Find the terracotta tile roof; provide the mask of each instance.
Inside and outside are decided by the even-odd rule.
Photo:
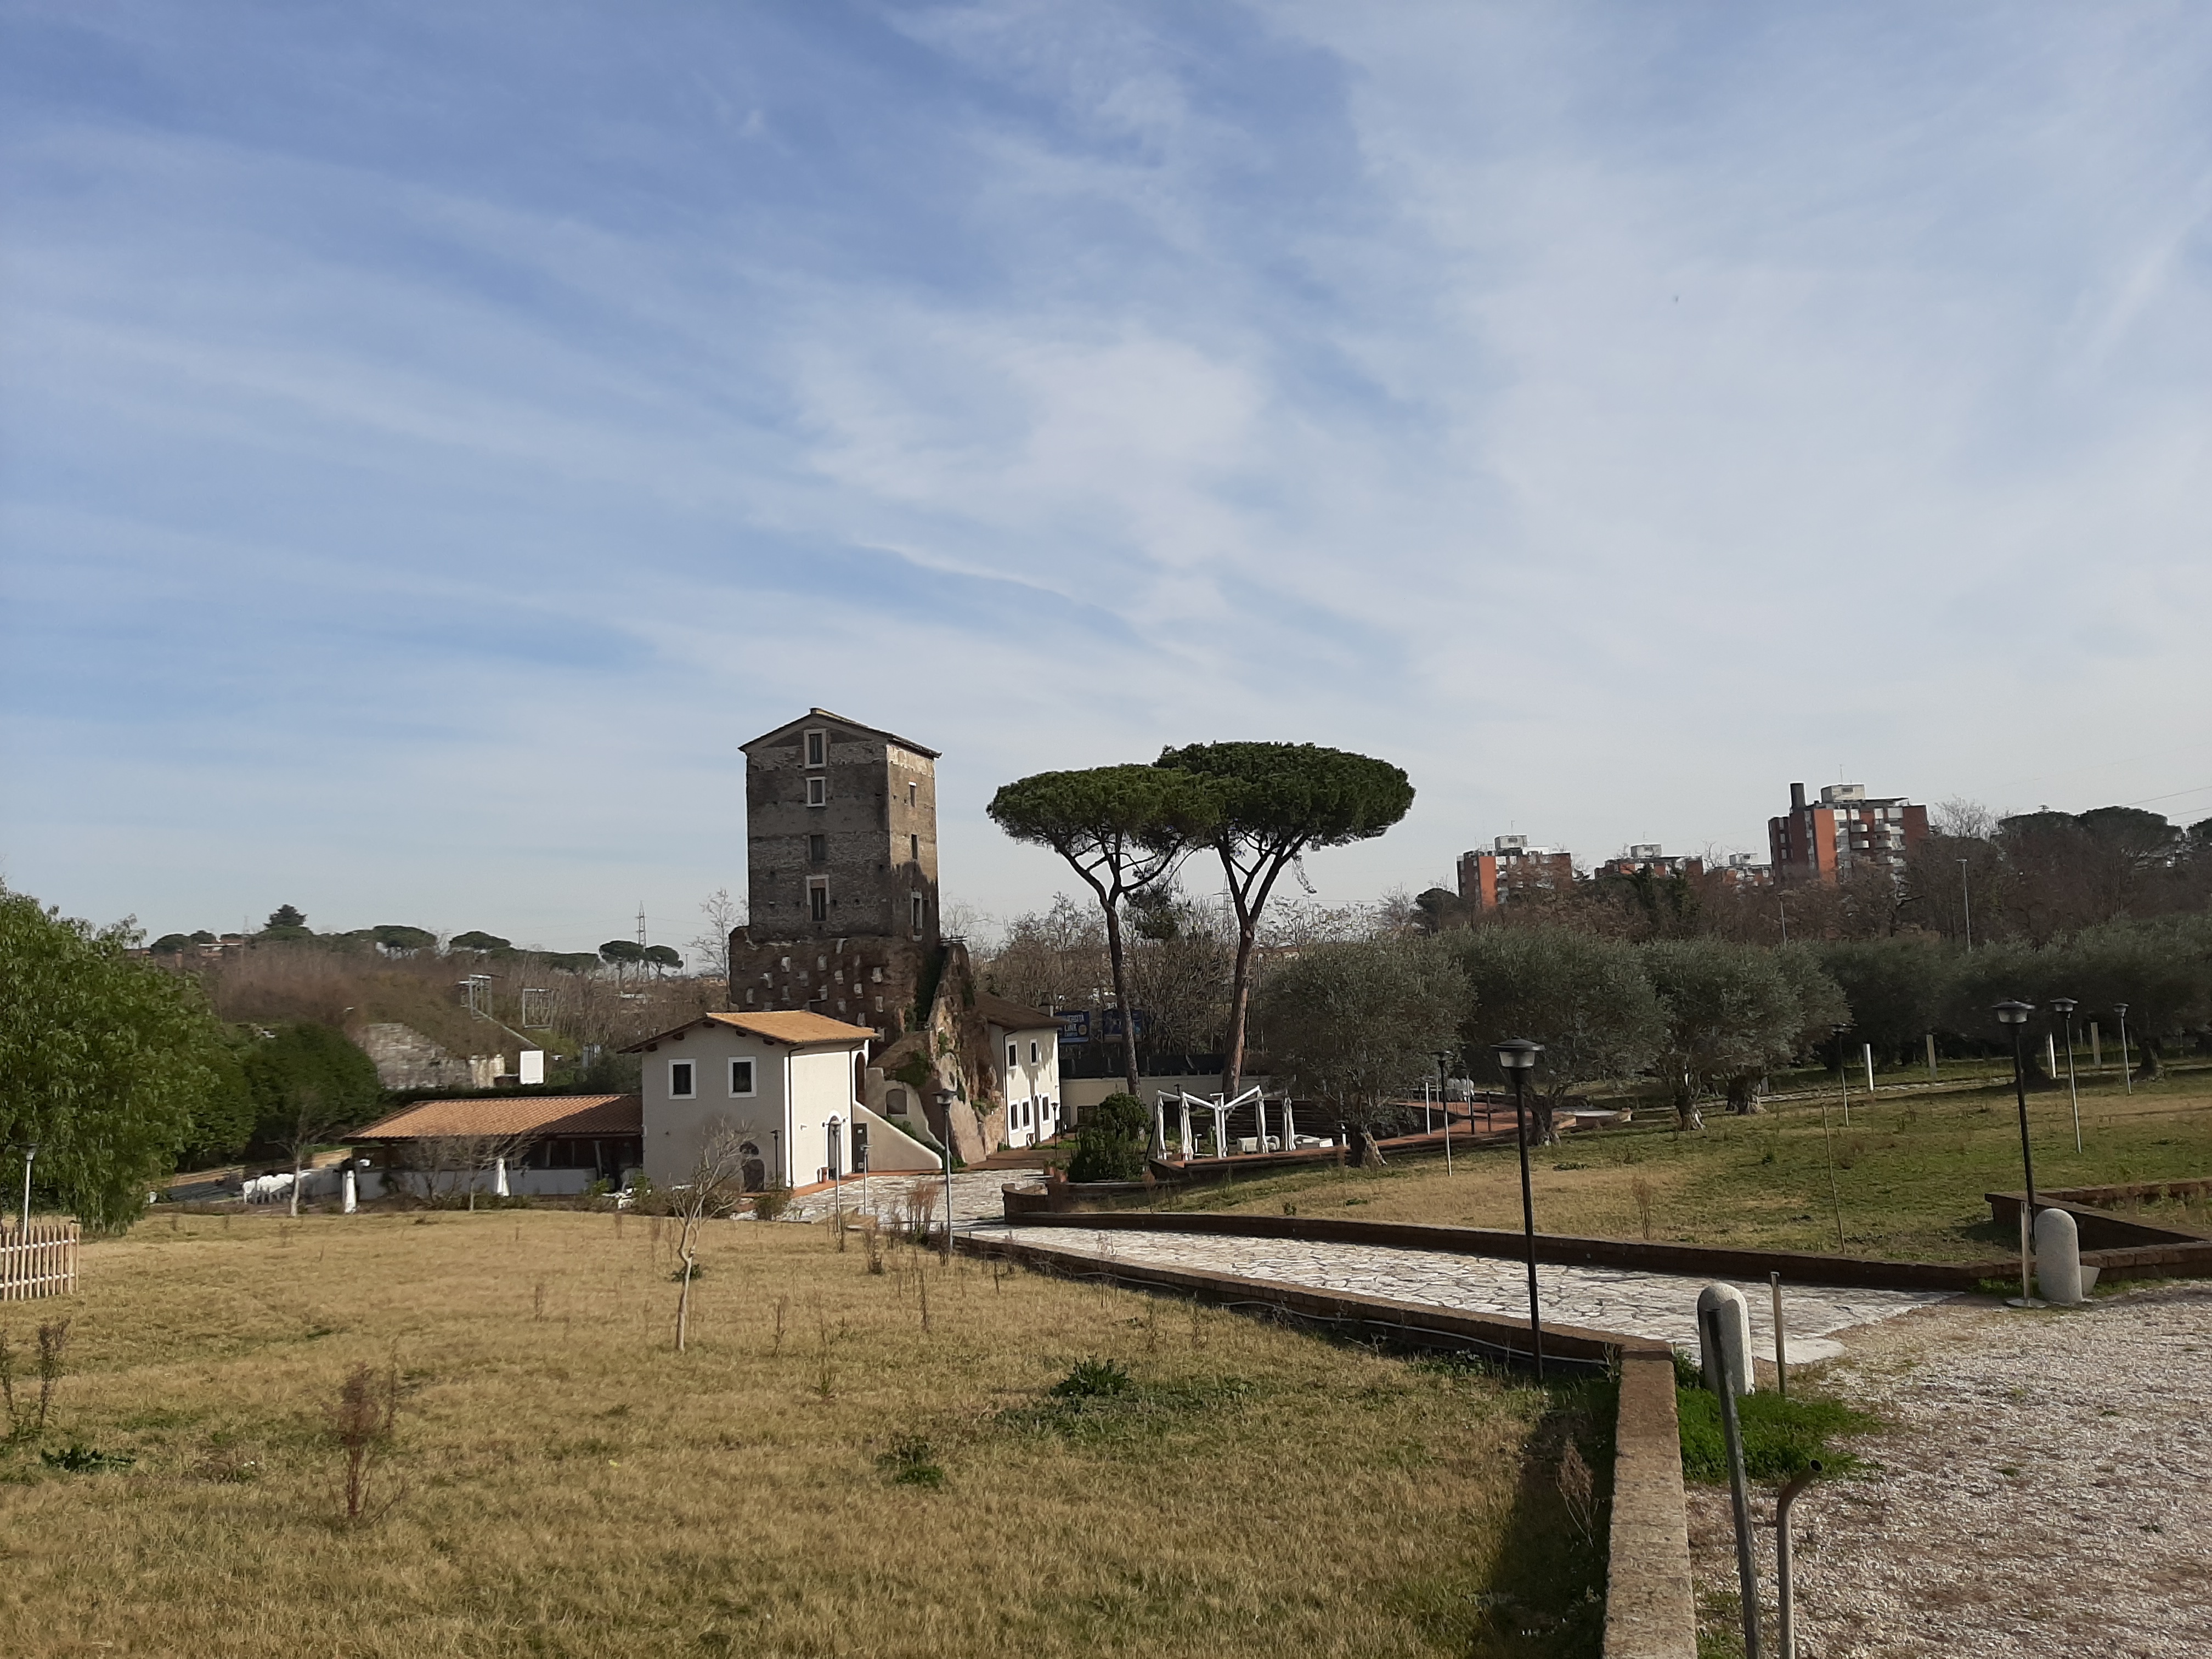
[[[738,746],[741,751],[747,751],[791,730],[829,721],[888,739],[903,748],[933,760],[941,757],[940,752],[886,731],[817,707],[811,709],[807,715],[784,723]]]
[[[1010,1030],[1057,1029],[1058,1022],[1053,1015],[987,992],[978,992],[975,1005],[975,1012],[985,1022]]]
[[[798,1044],[872,1041],[878,1035],[873,1029],[848,1023],[808,1011],[775,1011],[756,1012],[710,1012],[708,1019],[782,1042]]]
[[[351,1137],[355,1139],[534,1135],[634,1136],[642,1133],[641,1098],[635,1094],[556,1096],[503,1096],[419,1102],[390,1115]]]
[[[711,1021],[782,1043],[796,1046],[872,1042],[879,1035],[872,1028],[852,1024],[808,1011],[773,1011],[756,1012],[712,1012],[693,1020],[626,1046],[621,1053],[641,1053],[695,1027]]]

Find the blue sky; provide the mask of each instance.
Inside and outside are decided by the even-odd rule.
[[[2016,808],[2142,800],[2184,822],[2212,814],[2212,9],[2179,5],[161,5],[0,3],[0,876],[76,914],[226,927],[293,902],[320,927],[402,921],[573,948],[627,932],[641,900],[658,938],[688,939],[701,893],[744,884],[741,741],[818,703],[939,747],[946,896],[1004,916],[1066,884],[981,816],[995,786],[1032,769],[1149,758],[1164,744],[1240,737],[1318,740],[1395,759],[1420,792],[1413,816],[1382,841],[1309,861],[1324,902],[1447,881],[1455,853],[1512,829],[1597,858],[1632,841],[1758,849],[1792,779]]]

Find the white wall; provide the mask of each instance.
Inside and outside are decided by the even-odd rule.
[[[1060,1127],[1062,1097],[1058,1060],[1058,1027],[1012,1030],[993,1024],[988,1027],[994,1046],[993,1061],[1006,1103],[1006,1145],[1024,1148],[1050,1138]],[[1012,1062],[1007,1059],[1010,1046],[1015,1054]],[[1033,1112],[1024,1108],[1034,1102]]]
[[[721,1024],[694,1028],[641,1055],[645,1173],[658,1186],[680,1185],[690,1179],[706,1136],[722,1127],[757,1146],[771,1184],[787,1177],[800,1185],[811,1181],[817,1156],[803,1163],[795,1177],[786,1176],[793,1162],[787,1108],[787,1060],[793,1056],[791,1048]],[[752,1060],[754,1093],[750,1098],[730,1094],[730,1060],[741,1058]],[[695,1066],[695,1095],[688,1100],[671,1095],[671,1066],[687,1060]],[[827,1056],[841,1073],[846,1070],[845,1052],[841,1049]]]

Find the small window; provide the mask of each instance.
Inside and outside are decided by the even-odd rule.
[[[910,810],[917,807],[917,785],[910,781],[908,786],[908,805]]]
[[[806,805],[810,807],[821,807],[826,805],[826,778],[819,776],[809,776],[806,781]]]
[[[741,1058],[730,1060],[729,1094],[734,1098],[752,1097],[755,1093],[755,1061],[750,1058]]]
[[[910,914],[912,932],[918,937],[922,933],[924,927],[924,899],[921,892],[910,893]]]
[[[1036,1042],[1032,1041],[1030,1044],[1030,1063],[1034,1066],[1040,1062],[1040,1045]]]
[[[814,834],[808,836],[808,856],[810,863],[818,866],[827,862],[826,835]]]
[[[918,864],[920,855],[918,834],[909,834],[909,854],[910,860]]]
[[[828,884],[826,878],[814,878],[808,883],[808,901],[810,919],[816,922],[826,921],[829,905],[828,894]]]
[[[689,1060],[671,1061],[669,1069],[671,1098],[690,1098],[695,1097],[695,1062]]]
[[[817,730],[805,733],[805,764],[808,768],[819,768],[826,765],[826,732]]]
[[[1007,1046],[1007,1065],[1011,1069],[1018,1065],[1018,1045],[1011,1041]]]

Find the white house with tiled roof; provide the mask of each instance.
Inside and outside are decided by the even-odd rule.
[[[1004,1142],[1008,1147],[1024,1148],[1038,1145],[1057,1134],[1061,1123],[1061,1096],[1058,1064],[1059,1023],[1053,1016],[988,992],[977,992],[972,1012],[981,1022],[1005,1104]]]
[[[635,1095],[508,1095],[427,1100],[405,1106],[349,1138],[364,1152],[361,1195],[374,1198],[388,1190],[429,1194],[494,1190],[501,1168],[511,1194],[579,1194],[599,1180],[616,1184],[641,1165],[641,1103]]]
[[[933,1172],[940,1167],[938,1154],[862,1104],[856,1087],[874,1030],[807,1011],[713,1012],[625,1048],[641,1056],[644,1170],[657,1186],[679,1186],[689,1179],[707,1138],[724,1129],[740,1136],[747,1189],[779,1186],[805,1187],[836,1176],[866,1172]]]

